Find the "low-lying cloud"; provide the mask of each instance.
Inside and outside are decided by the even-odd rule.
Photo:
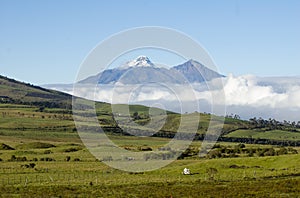
[[[155,103],[160,104],[169,110],[180,112],[192,112],[196,111],[207,112],[211,112],[212,106],[221,108],[226,105],[227,114],[238,114],[243,118],[247,119],[251,117],[273,118],[281,120],[300,120],[300,77],[258,77],[251,75],[236,76],[230,75],[222,80],[222,85],[219,78],[212,81],[205,83],[186,85],[166,85],[162,83],[156,83],[144,85],[124,85],[120,84],[112,85],[99,85],[95,87],[95,85],[79,85],[74,92],[72,85],[48,85],[47,87],[90,99],[100,101],[112,103],[135,104],[142,104],[150,106]],[[192,103],[198,103],[197,105]]]

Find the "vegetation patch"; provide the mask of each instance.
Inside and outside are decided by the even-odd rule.
[[[6,144],[2,143],[0,143],[0,150],[15,150],[15,149]]]
[[[63,152],[68,152],[66,153],[72,152],[76,152],[80,150],[82,150],[82,148],[80,147],[71,147],[69,148],[63,149]]]
[[[17,144],[17,149],[43,149],[57,147],[54,145],[49,143],[39,142],[29,142],[31,143],[26,143],[18,145]]]

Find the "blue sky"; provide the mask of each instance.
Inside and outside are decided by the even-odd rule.
[[[114,0],[106,1],[63,1],[55,0],[51,1],[27,0],[0,0],[0,74],[35,84],[64,83],[71,83],[76,77],[80,64],[87,55],[97,44],[111,35],[126,29],[142,26],[161,26],[175,29],[185,33],[201,44],[211,55],[218,67],[220,72],[226,75],[232,73],[236,75],[251,74],[262,76],[300,76],[300,1],[259,0],[247,1],[232,0],[222,1],[213,0],[201,1],[197,0],[183,1],[167,0],[161,1],[157,0],[147,1],[143,0],[119,1]],[[171,60],[166,60],[170,64],[178,64]]]

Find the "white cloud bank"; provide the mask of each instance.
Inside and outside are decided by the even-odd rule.
[[[142,104],[150,106],[155,103],[159,103],[169,110],[180,112],[190,111],[188,112],[199,111],[211,112],[212,102],[212,98],[214,103],[214,107],[219,107],[226,106],[227,114],[238,114],[243,118],[247,119],[251,117],[275,118],[281,120],[291,120],[300,121],[300,77],[267,77],[263,78],[250,75],[236,76],[230,75],[223,79],[223,88],[220,84],[220,80],[216,80],[206,83],[187,85],[166,85],[162,84],[140,85],[103,85],[96,87],[93,85],[82,85],[73,92],[73,86],[59,85],[48,85],[47,87],[90,99],[112,103],[126,103]]]

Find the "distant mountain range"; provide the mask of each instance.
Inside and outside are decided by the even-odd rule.
[[[138,56],[135,60],[129,61],[123,65],[117,68],[105,70],[94,76],[89,77],[79,82],[85,84],[113,84],[117,83],[126,84],[136,84],[153,83],[157,82],[162,83],[179,84],[196,83],[200,83],[205,81],[209,81],[215,78],[225,77],[224,76],[206,67],[200,63],[192,59],[180,65],[175,66],[170,68],[158,67],[153,63],[152,63],[148,57],[144,56]]]

